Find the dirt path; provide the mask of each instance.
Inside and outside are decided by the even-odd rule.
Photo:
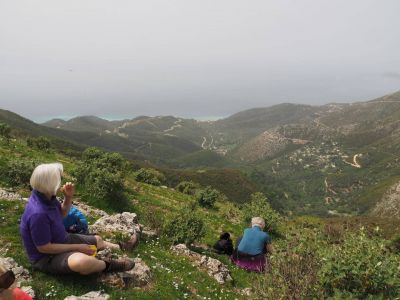
[[[208,147],[208,149],[211,149],[214,142],[213,136],[211,136],[211,141]]]
[[[203,141],[201,145],[202,148],[205,149],[206,149],[205,146],[204,146],[207,140],[207,138],[203,136]]]
[[[181,123],[182,121],[182,119],[179,119],[175,121],[174,124],[175,125],[173,125],[168,129],[167,129],[162,132],[166,133],[170,131],[172,131],[176,128],[182,127]]]
[[[353,162],[351,163],[352,162],[348,162],[345,160],[342,161],[345,162],[345,163],[357,168],[361,168],[361,166],[357,161],[357,157],[361,156],[363,154],[359,153],[361,154],[355,154],[353,157]]]
[[[333,190],[331,189],[327,181],[327,177],[325,177],[325,182],[324,180],[326,192],[330,192],[336,195],[337,193]]]
[[[211,135],[210,134],[211,140],[208,146],[206,146],[207,140],[207,138],[203,136],[202,139],[203,137],[203,141],[201,145],[202,149],[207,150],[213,150],[211,149],[214,142],[213,136]]]

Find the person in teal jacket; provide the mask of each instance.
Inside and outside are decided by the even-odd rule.
[[[71,206],[71,208],[68,213],[66,217],[63,219],[63,223],[65,228],[67,232],[72,233],[84,234],[88,234],[88,224],[87,220],[85,216],[80,210],[73,206]]]

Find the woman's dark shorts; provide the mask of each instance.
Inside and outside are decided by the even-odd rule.
[[[66,252],[58,254],[50,255],[39,260],[32,264],[33,268],[41,271],[46,273],[55,274],[71,274],[76,273],[70,269],[68,265],[68,257],[77,251],[73,251],[71,252]],[[94,235],[69,234],[64,244],[80,244],[97,245],[97,241]]]

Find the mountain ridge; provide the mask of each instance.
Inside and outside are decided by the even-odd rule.
[[[171,116],[141,117],[117,121],[108,121],[94,116],[84,116],[65,121],[71,127],[54,128],[57,124],[55,120],[47,122],[48,127],[30,122],[14,122],[14,127],[26,127],[37,135],[48,135],[87,145],[100,147],[110,151],[118,151],[130,158],[145,160],[152,164],[171,168],[214,169],[227,167],[239,169],[255,182],[260,189],[271,196],[275,205],[289,212],[327,214],[333,211],[339,213],[368,213],[383,196],[385,190],[390,188],[390,178],[400,173],[398,155],[400,148],[400,91],[365,102],[347,103],[334,103],[318,106],[285,103],[269,107],[246,110],[221,120],[205,122]],[[0,121],[8,120],[0,112]]]

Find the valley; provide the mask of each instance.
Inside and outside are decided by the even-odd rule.
[[[254,183],[257,189],[267,194],[275,208],[284,213],[328,215],[333,214],[363,214],[372,211],[392,182],[400,174],[398,154],[400,147],[400,91],[371,101],[342,104],[337,103],[318,106],[291,104],[286,103],[269,107],[252,109],[240,112],[224,119],[206,122],[170,116],[142,116],[129,120],[109,121],[93,116],[76,117],[67,121],[55,119],[40,125],[3,111],[0,115],[0,120],[30,134],[47,136],[83,145],[99,147],[109,151],[116,151],[131,159],[144,162],[158,168],[192,171],[201,170],[208,172],[216,170],[222,174],[226,168],[237,170]],[[231,201],[244,204],[248,199],[239,194],[229,196]]]
[[[66,283],[53,276],[34,271],[30,283],[38,298],[64,299],[68,296],[85,294],[95,289],[107,293],[111,299],[198,299],[263,299],[356,298],[377,297],[394,300],[399,294],[398,257],[400,225],[400,92],[383,98],[393,100],[317,107],[283,104],[276,107],[252,110],[213,122],[203,122],[169,116],[144,117],[112,122],[95,117],[80,117],[67,121],[54,120],[41,125],[4,110],[0,110],[0,205],[1,243],[7,246],[7,251],[0,247],[0,259],[6,257],[24,268],[30,267],[18,233],[19,219],[24,207],[23,198],[29,196],[29,177],[35,165],[45,162],[63,162],[65,180],[73,180],[78,185],[76,205],[87,210],[87,217],[91,224],[100,220],[98,213],[114,216],[121,212],[136,214],[144,232],[152,232],[130,256],[146,269],[147,279],[143,286],[121,289],[98,281],[96,277],[72,279]],[[262,215],[269,223],[269,229],[276,252],[269,256],[270,271],[261,275],[247,272],[233,265],[227,256],[216,254],[211,249],[220,233],[227,230],[236,241],[248,224],[247,215]],[[233,279],[225,282],[204,267],[207,260],[222,266],[224,277]],[[198,196],[207,193],[216,195],[211,204],[203,205]],[[115,236],[106,237],[115,242],[125,237],[118,231]],[[182,242],[184,236],[187,245],[174,245]],[[368,278],[368,282],[360,284],[361,278]]]

